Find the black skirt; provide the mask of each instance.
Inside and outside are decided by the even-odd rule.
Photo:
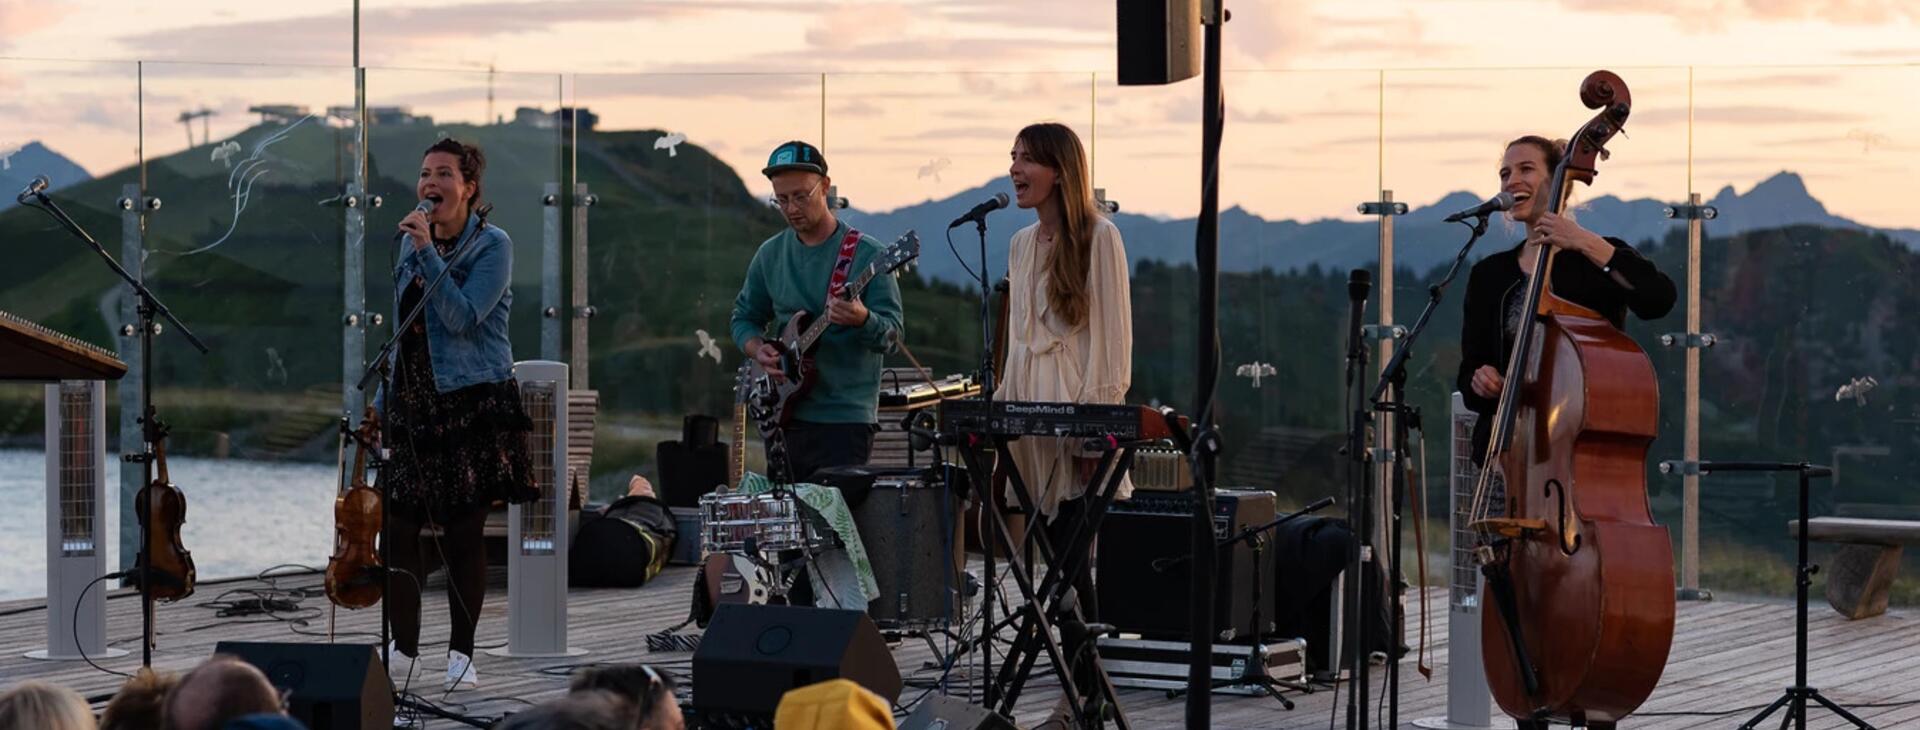
[[[386,434],[391,456],[380,478],[394,509],[408,510],[421,521],[445,522],[472,511],[488,509],[496,500],[521,504],[537,498],[527,440],[533,424],[525,412],[515,380],[477,384],[441,394],[436,390],[424,324],[418,323],[403,336],[387,409]],[[403,294],[401,311],[408,311],[423,287],[416,281]]]

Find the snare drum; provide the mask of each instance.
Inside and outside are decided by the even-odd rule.
[[[823,547],[828,542],[805,516],[793,495],[786,493],[742,494],[706,494],[699,499],[702,545],[704,553],[744,553],[751,538],[757,551],[764,552]]]

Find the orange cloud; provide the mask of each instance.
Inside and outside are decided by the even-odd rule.
[[[0,50],[9,46],[9,39],[19,38],[27,34],[52,25],[62,19],[63,15],[53,4],[31,0],[0,0]]]
[[[1668,15],[1685,30],[1700,32],[1724,31],[1729,22],[1741,20],[1782,21],[1822,21],[1837,25],[1875,25],[1899,21],[1912,22],[1920,19],[1920,6],[1909,0],[1562,0],[1563,6],[1576,11],[1633,14]]]

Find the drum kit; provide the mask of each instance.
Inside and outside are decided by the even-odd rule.
[[[879,594],[866,607],[880,629],[912,633],[938,632],[960,621],[962,576],[959,492],[940,473],[954,469],[892,469],[855,467],[823,471],[815,480],[842,489],[865,548]],[[842,548],[839,539],[808,516],[807,509],[790,490],[778,489],[766,493],[716,492],[701,496],[699,504],[703,555],[728,554],[755,569],[740,571],[750,586],[744,593],[751,602],[784,602],[800,568],[818,553]]]

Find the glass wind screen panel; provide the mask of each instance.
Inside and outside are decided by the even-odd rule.
[[[695,414],[718,418],[721,440],[730,441],[734,372],[744,358],[730,336],[730,314],[751,259],[763,241],[788,227],[783,218],[765,202],[771,187],[761,171],[771,150],[788,139],[821,140],[820,76],[790,75],[579,75],[573,81],[576,103],[598,115],[598,125],[578,133],[578,176],[601,200],[591,211],[589,288],[599,314],[589,322],[592,384],[600,393],[593,494],[602,499],[624,495],[630,473],[661,474],[655,461],[660,441],[684,441],[684,418]],[[704,493],[712,484],[683,485],[657,482],[671,494],[685,488]],[[747,449],[750,469],[764,470],[760,447]],[[837,178],[843,160],[827,154]],[[749,425],[749,441],[758,441],[757,432]]]
[[[1702,354],[1702,456],[1722,460],[1811,461],[1835,466],[1835,478],[1813,490],[1813,514],[1910,519],[1920,517],[1912,473],[1920,462],[1920,407],[1906,377],[1920,360],[1920,336],[1910,315],[1920,303],[1914,282],[1920,221],[1902,188],[1920,156],[1920,129],[1913,100],[1884,92],[1920,81],[1914,68],[1702,69],[1695,74],[1695,185],[1719,211],[1708,224],[1703,271],[1704,327],[1719,343]],[[1702,478],[1703,585],[1790,593],[1791,544],[1780,527],[1781,516],[1793,513],[1797,487],[1791,478],[1715,474]],[[1764,558],[1771,566],[1762,585],[1746,586],[1742,565]]]
[[[117,204],[124,185],[138,180],[139,122],[137,68],[132,64],[0,60],[0,83],[7,91],[0,99],[0,190],[0,240],[9,241],[9,266],[0,267],[0,309],[115,352],[128,347],[115,333],[121,323],[117,309],[119,279],[96,255],[41,213],[16,204],[14,195],[38,175],[49,178],[48,195],[118,259],[121,251],[121,212]],[[42,389],[38,385],[9,391],[7,402],[38,410]],[[22,428],[38,429],[37,420],[25,419]]]
[[[1231,442],[1222,468],[1223,484],[1275,490],[1284,503],[1303,504],[1323,496],[1345,494],[1344,473],[1333,448],[1343,437],[1346,418],[1342,400],[1347,302],[1345,281],[1349,270],[1377,259],[1377,223],[1360,217],[1354,206],[1378,196],[1378,75],[1359,72],[1236,73],[1228,76],[1228,107],[1222,166],[1221,265],[1221,331],[1223,367],[1219,397],[1222,428],[1241,435]]]
[[[504,231],[515,242],[509,325],[515,359],[531,359],[540,356],[542,250],[545,221],[544,185],[565,182],[561,142],[570,117],[561,110],[558,75],[370,69],[366,73],[370,145],[370,192],[384,197],[386,204],[368,215],[366,246],[367,300],[369,311],[390,312],[386,326],[369,329],[369,357],[391,333],[404,313],[392,314],[396,291],[390,272],[403,247],[397,236],[397,223],[419,203],[418,184],[423,155],[438,139],[450,137],[479,146],[486,159],[479,199],[494,206],[489,223]]]
[[[1197,80],[1162,86],[1119,86],[1111,72],[1097,76],[1093,160],[1095,183],[1120,210],[1111,217],[1122,234],[1129,257],[1134,331],[1133,381],[1129,402],[1175,406],[1194,417],[1195,363],[1197,277],[1193,268],[1194,220],[1199,205],[1200,147],[1200,87]]]
[[[846,219],[888,244],[909,229],[918,231],[923,251],[912,272],[900,278],[908,346],[935,377],[976,371],[981,360],[979,279],[982,263],[980,234],[972,223],[948,231],[949,222],[999,192],[1009,195],[1009,206],[987,217],[985,276],[993,284],[1005,277],[1011,235],[1036,221],[1033,212],[1018,209],[1009,173],[1014,137],[1025,125],[1055,121],[1073,130],[1090,156],[1097,147],[1093,126],[1093,77],[1089,74],[1030,74],[886,74],[829,76],[825,155],[833,162],[834,181],[852,204]],[[894,356],[888,365],[910,367],[906,357]]]
[[[297,67],[145,63],[142,90],[147,191],[165,204],[147,219],[145,271],[151,286],[212,351],[204,356],[170,333],[155,339],[157,400],[180,399],[167,420],[173,424],[172,452],[181,455],[228,454],[245,458],[322,460],[333,455],[327,438],[337,411],[342,318],[342,245],[346,212],[339,199],[351,174],[352,130],[327,113],[327,107],[353,103],[354,78],[351,70]]]

